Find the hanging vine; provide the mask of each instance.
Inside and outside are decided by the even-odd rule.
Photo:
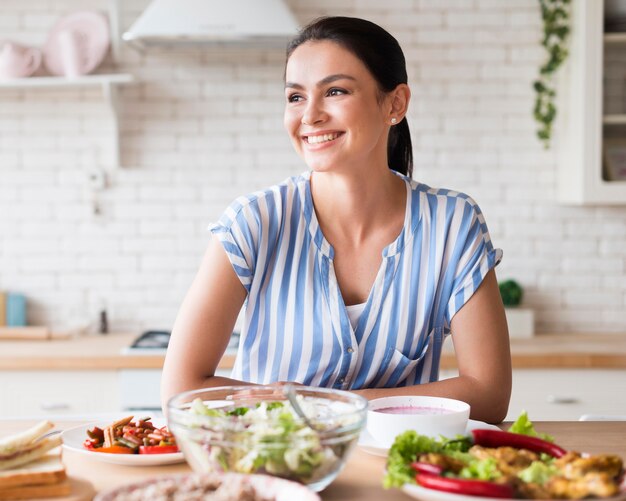
[[[552,128],[557,112],[555,103],[556,93],[553,78],[555,73],[568,56],[567,42],[570,31],[570,6],[571,0],[539,0],[543,23],[543,34],[542,45],[547,53],[546,61],[540,68],[539,78],[533,83],[536,94],[534,110],[534,117],[539,125],[537,136],[543,142],[545,147],[549,147],[552,134]]]

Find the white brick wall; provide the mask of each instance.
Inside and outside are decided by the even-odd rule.
[[[103,71],[133,72],[139,83],[121,89],[122,170],[109,173],[109,188],[95,195],[103,215],[91,215],[93,196],[86,187],[87,170],[111,160],[110,113],[98,90],[55,89],[0,90],[0,289],[20,291],[29,296],[29,321],[60,330],[96,322],[99,307],[107,306],[112,329],[171,328],[177,309],[191,281],[208,240],[206,228],[235,196],[278,182],[305,169],[282,130],[282,52],[229,49],[200,49],[138,53],[125,46],[117,69],[108,58]],[[357,15],[378,22],[395,34],[405,49],[414,97],[409,116],[415,148],[415,178],[430,184],[469,192],[483,208],[496,245],[504,249],[504,259],[498,270],[499,278],[516,278],[526,289],[526,303],[537,310],[538,331],[626,332],[626,207],[567,207],[556,204],[556,164],[554,151],[545,151],[534,135],[532,83],[543,55],[538,41],[542,30],[537,0],[325,0],[321,1],[287,0],[302,23],[323,14]],[[42,46],[53,23],[61,14],[83,8],[107,8],[107,0],[3,0],[0,15],[0,38]],[[608,75],[607,106],[624,112],[623,70]],[[123,0],[122,27],[128,27],[148,0]],[[608,57],[624,61],[623,55],[612,50]]]

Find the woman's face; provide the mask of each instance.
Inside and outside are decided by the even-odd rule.
[[[286,68],[285,89],[286,103],[284,123],[296,150],[313,171],[343,170],[374,163],[382,163],[386,166],[386,155],[390,104],[388,98],[380,99],[376,81],[362,62],[349,51],[334,42],[326,41],[309,41],[296,48],[288,60]]]

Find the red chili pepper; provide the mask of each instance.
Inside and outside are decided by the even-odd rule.
[[[155,454],[174,453],[179,452],[178,446],[174,445],[166,445],[162,446],[139,446],[139,454]]]
[[[415,478],[417,483],[426,488],[459,494],[474,496],[497,498],[514,498],[514,490],[512,486],[505,484],[498,484],[486,481],[443,477],[426,473],[418,473]]]
[[[561,457],[568,452],[557,445],[539,438],[520,434],[496,430],[476,429],[472,431],[474,442],[477,445],[495,448],[505,446],[528,450],[539,453],[544,453],[557,458]]]
[[[444,469],[440,466],[433,464],[425,462],[416,461],[410,464],[411,468],[418,473],[423,473],[435,475],[440,475],[443,473]]]

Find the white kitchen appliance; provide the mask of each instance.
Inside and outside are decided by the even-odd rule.
[[[119,374],[120,405],[123,410],[134,411],[139,409],[161,411],[160,388],[162,369],[120,369]],[[166,331],[151,330],[144,333],[140,336],[128,347],[122,349],[122,355],[144,356],[165,355],[168,346],[171,332]],[[239,342],[239,332],[233,332],[226,353],[236,355]],[[218,369],[215,375],[230,377],[230,369]]]
[[[290,10],[282,0],[153,0],[122,38],[142,48],[155,45],[212,44],[264,47],[285,47],[287,41],[298,32],[298,24]]]

